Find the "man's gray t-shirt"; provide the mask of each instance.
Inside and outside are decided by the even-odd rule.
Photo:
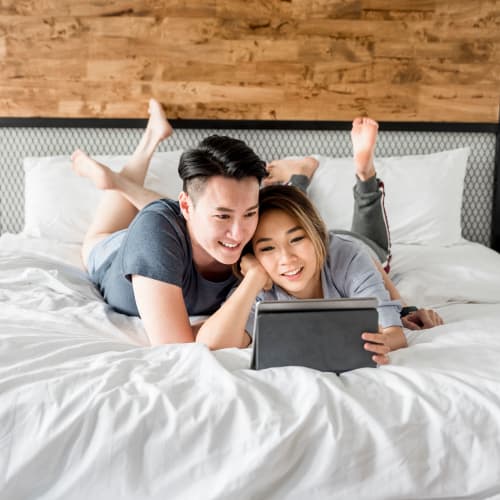
[[[339,235],[330,230],[327,259],[321,271],[321,278],[323,298],[364,297],[376,297],[378,301],[379,322],[383,328],[391,326],[401,326],[400,314],[401,306],[400,301],[392,301],[385,286],[381,275],[366,250],[357,242],[347,235]],[[281,288],[274,284],[270,290],[260,292],[253,306],[246,324],[246,331],[253,336],[256,304],[261,301],[288,300],[297,300]]]
[[[107,302],[117,311],[132,316],[139,316],[130,277],[135,274],[178,286],[182,289],[187,311],[190,316],[203,315],[210,315],[220,306],[236,283],[236,279],[232,274],[223,282],[215,282],[205,279],[196,269],[193,262],[192,248],[185,220],[180,211],[178,202],[167,199],[161,199],[151,203],[139,212],[127,230],[111,236],[115,238],[114,249],[96,269],[88,272]],[[106,245],[105,241],[97,245]]]

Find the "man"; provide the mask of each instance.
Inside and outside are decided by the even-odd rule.
[[[158,101],[151,100],[149,121],[144,135],[129,162],[118,175],[78,150],[72,155],[73,167],[78,174],[90,178],[97,187],[106,191],[83,242],[82,255],[85,266],[107,302],[117,311],[141,317],[152,344],[157,344],[194,341],[196,330],[190,323],[189,316],[211,314],[219,307],[236,282],[230,267],[239,259],[242,249],[254,233],[258,216],[258,197],[260,182],[266,174],[265,163],[242,141],[226,137],[212,136],[201,142],[196,148],[186,151],[180,159],[179,173],[183,181],[183,189],[178,202],[164,199],[142,187],[151,157],[159,142],[173,133]]]

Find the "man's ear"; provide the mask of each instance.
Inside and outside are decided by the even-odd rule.
[[[182,214],[186,220],[189,220],[191,211],[193,206],[192,201],[187,192],[183,191],[181,191],[178,198],[179,202],[180,209]]]

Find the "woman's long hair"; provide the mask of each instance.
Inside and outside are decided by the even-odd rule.
[[[312,203],[302,191],[294,186],[286,185],[271,185],[261,189],[259,195],[259,218],[264,214],[272,210],[279,210],[292,217],[303,230],[311,241],[316,254],[317,264],[317,269],[320,270],[326,261],[328,249],[328,232],[324,223],[318,212]],[[248,253],[253,253],[252,241],[247,244],[242,253],[242,256]],[[242,280],[239,261],[233,266],[233,270],[238,277]]]

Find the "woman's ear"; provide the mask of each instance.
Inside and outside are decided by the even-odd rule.
[[[186,220],[189,220],[192,207],[192,202],[187,192],[183,191],[181,191],[178,198],[180,209],[182,214]]]

